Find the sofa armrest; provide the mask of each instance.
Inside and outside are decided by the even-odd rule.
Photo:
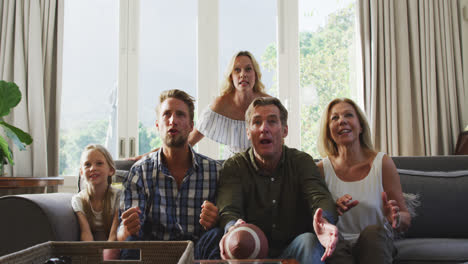
[[[0,256],[26,248],[47,241],[74,241],[79,240],[79,225],[75,214],[71,206],[72,193],[51,193],[47,194],[39,194],[17,195],[5,196],[0,198],[0,212],[2,212],[2,217],[0,217]]]

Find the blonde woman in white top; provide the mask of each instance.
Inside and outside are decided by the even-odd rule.
[[[253,100],[259,97],[270,97],[264,91],[264,85],[261,81],[261,74],[259,65],[253,55],[247,51],[239,51],[233,56],[228,65],[222,87],[221,95],[215,99],[213,103],[203,111],[198,121],[196,126],[190,134],[188,141],[192,147],[205,137],[227,146],[223,158],[226,159],[236,153],[244,151],[251,146],[246,134],[245,111]],[[140,159],[143,155],[131,159],[136,160]]]
[[[404,231],[410,226],[411,218],[403,198],[399,175],[391,158],[383,153],[377,153],[374,149],[371,141],[369,125],[362,111],[352,100],[345,98],[343,99],[335,99],[329,103],[322,116],[318,146],[323,159],[318,166],[332,195],[336,200],[338,212],[341,216],[337,226],[342,236],[337,249],[327,263],[392,263],[396,252],[393,242],[391,228],[400,231]]]

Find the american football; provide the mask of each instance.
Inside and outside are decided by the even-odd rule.
[[[229,258],[230,259],[259,259],[266,258],[268,254],[268,241],[265,235],[261,229],[254,225],[246,223],[239,225],[230,231],[224,242],[224,247]]]

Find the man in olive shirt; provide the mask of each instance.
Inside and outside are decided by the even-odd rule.
[[[290,258],[295,258],[301,263],[320,263],[332,254],[338,241],[338,230],[334,224],[338,218],[335,204],[311,156],[304,152],[289,148],[282,144],[288,132],[287,121],[287,111],[277,98],[269,97],[255,99],[246,111],[247,133],[253,147],[242,153],[236,155],[225,162],[221,171],[217,199],[220,212],[220,226],[226,230],[226,237],[233,226],[245,222],[257,225],[267,236],[269,244],[269,257]],[[225,259],[226,253],[220,242],[221,255]]]

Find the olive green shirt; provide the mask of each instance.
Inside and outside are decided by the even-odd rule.
[[[256,225],[263,230],[268,239],[269,245],[269,256],[274,257],[279,255],[297,235],[307,232],[313,232],[313,216],[317,208],[323,208],[324,216],[330,223],[335,224],[338,217],[334,201],[326,186],[312,157],[306,153],[283,145],[281,158],[273,174],[264,173],[257,165],[254,156],[253,149],[249,148],[246,152],[240,153],[225,161],[221,170],[218,189],[217,204],[220,211],[220,227],[224,228],[226,224],[239,218]]]

